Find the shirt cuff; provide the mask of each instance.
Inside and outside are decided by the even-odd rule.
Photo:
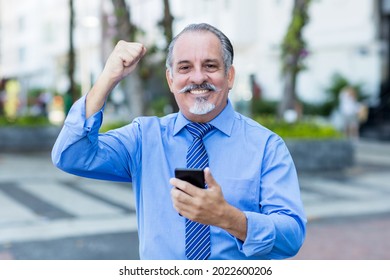
[[[103,117],[103,113],[105,105],[101,108],[101,110],[97,112],[93,115],[86,119],[86,95],[75,102],[71,108],[67,117],[65,121],[65,124],[72,132],[80,137],[84,137],[87,136],[92,143],[97,137],[98,133],[102,123]]]
[[[266,215],[247,211],[243,211],[247,219],[247,236],[244,242],[236,238],[236,242],[238,247],[240,251],[246,255],[247,257],[255,255],[264,255],[269,253],[272,249],[274,245],[275,235],[275,228],[273,223],[271,219]]]

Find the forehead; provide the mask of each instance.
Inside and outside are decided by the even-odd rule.
[[[189,31],[182,34],[177,40],[174,46],[173,53],[173,62],[176,63],[183,60],[193,61],[196,60],[206,60],[211,59],[216,60],[222,60],[222,50],[221,43],[217,36],[211,32],[207,31]]]

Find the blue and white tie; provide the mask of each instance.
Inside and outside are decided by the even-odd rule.
[[[186,239],[185,250],[187,258],[191,260],[206,260],[210,255],[210,225],[205,225],[186,219]],[[205,123],[189,123],[186,127],[193,137],[193,141],[187,152],[187,168],[196,168],[203,169],[208,166],[208,156],[204,145],[202,139],[206,134],[214,128],[212,125]]]

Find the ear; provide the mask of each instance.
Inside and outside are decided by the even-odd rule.
[[[227,74],[228,78],[228,85],[229,89],[232,89],[234,84],[235,74],[235,69],[233,65],[232,65],[229,70]]]
[[[166,79],[171,92],[173,92],[172,87],[173,81],[171,73],[168,68],[167,70],[166,68]]]

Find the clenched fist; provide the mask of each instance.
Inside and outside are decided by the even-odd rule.
[[[123,41],[119,41],[110,55],[107,61],[102,74],[106,76],[108,79],[114,83],[117,83],[132,72],[140,60],[146,52],[146,48],[142,44],[138,43],[129,42]]]
[[[86,100],[86,117],[89,117],[100,110],[104,104],[110,92],[119,82],[133,71],[141,58],[145,55],[146,49],[142,44],[122,41],[119,41],[110,55],[102,72],[88,94]]]

